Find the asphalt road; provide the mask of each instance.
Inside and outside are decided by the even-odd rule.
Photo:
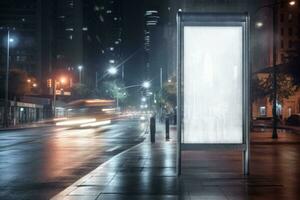
[[[27,129],[16,131],[0,131],[0,199],[48,199],[50,198],[113,156],[139,143],[143,140],[144,135],[142,134],[147,125],[136,119],[117,120],[111,124],[95,128],[46,127],[42,128]]]

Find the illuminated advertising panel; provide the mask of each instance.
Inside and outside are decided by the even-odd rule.
[[[241,26],[184,26],[183,31],[183,55],[184,59],[183,64],[183,78],[184,82],[183,91],[183,124],[184,122],[182,140],[183,143],[243,143],[243,45],[243,31]]]

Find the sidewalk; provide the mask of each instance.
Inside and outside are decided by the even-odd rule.
[[[57,195],[52,199],[83,200],[97,199],[100,200],[155,200],[159,199],[176,200],[183,199],[194,200],[198,200],[202,199],[206,200],[251,199],[297,199],[300,194],[297,189],[299,185],[300,149],[300,145],[294,144],[290,144],[274,145],[252,144],[251,149],[251,174],[248,178],[242,175],[241,152],[183,152],[182,157],[182,175],[180,178],[176,177],[176,139],[175,127],[171,128],[170,141],[165,141],[162,125],[158,125],[155,145],[150,143],[148,133],[146,141],[114,157],[91,172]],[[260,136],[259,133],[255,133],[253,137]],[[295,138],[300,142],[300,137]],[[290,138],[289,133],[285,137]],[[270,143],[273,141],[265,139]],[[295,139],[293,135],[291,140]],[[263,137],[268,138],[265,134]]]

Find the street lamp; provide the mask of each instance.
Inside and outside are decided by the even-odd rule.
[[[263,23],[261,22],[256,22],[256,24],[255,24],[257,28],[261,28],[263,25]]]
[[[145,81],[142,83],[142,87],[146,88],[146,89],[150,88],[151,84],[149,81]]]
[[[111,67],[107,70],[110,75],[113,75],[117,74],[118,71],[116,67]]]
[[[142,102],[146,102],[146,98],[144,97],[142,97],[141,100]]]
[[[296,1],[290,1],[289,4],[290,6],[294,6],[296,3]]]
[[[65,77],[61,77],[60,81],[62,85],[66,82],[66,81]]]
[[[82,79],[82,74],[83,66],[81,65],[78,66],[79,74],[79,82],[81,85]]]

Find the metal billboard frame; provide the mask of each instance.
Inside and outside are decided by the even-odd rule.
[[[249,134],[250,122],[250,77],[251,71],[249,63],[250,54],[249,45],[249,29],[250,21],[247,13],[200,13],[178,12],[177,17],[177,117],[177,169],[177,175],[181,176],[181,154],[183,150],[191,150],[195,151],[200,150],[229,150],[242,151],[243,159],[243,171],[244,175],[249,175],[249,162],[250,154],[249,150],[250,142]],[[183,90],[184,81],[183,79],[184,67],[183,60],[184,62],[183,48],[184,44],[183,35],[185,26],[238,26],[242,27],[243,39],[243,61],[242,72],[243,76],[242,81],[243,81],[242,90],[242,100],[243,104],[242,111],[243,118],[242,121],[243,139],[242,143],[219,143],[215,144],[205,143],[182,143],[183,121],[183,116],[184,108],[183,104],[184,99]]]

